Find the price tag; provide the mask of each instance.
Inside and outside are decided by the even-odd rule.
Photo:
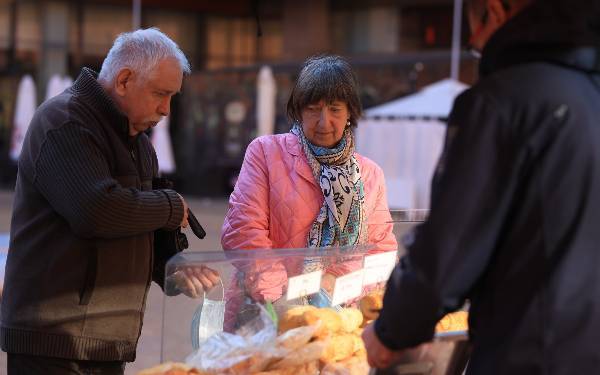
[[[347,301],[351,300],[360,296],[362,292],[363,280],[363,271],[362,269],[343,276],[341,276],[336,279],[332,298],[331,306],[336,306]]]
[[[286,297],[288,301],[313,294],[318,292],[320,288],[321,279],[322,275],[322,270],[318,270],[313,272],[289,278],[288,280],[287,297]]]
[[[364,259],[364,285],[369,285],[387,281],[396,264],[397,256],[397,251],[389,251],[381,253],[367,256]]]

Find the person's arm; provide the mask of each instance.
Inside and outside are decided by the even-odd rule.
[[[229,201],[229,208],[222,229],[221,243],[224,250],[259,249],[272,249],[269,226],[269,189],[270,191],[267,165],[268,161],[265,155],[261,142],[258,138],[248,146],[237,182]],[[281,262],[272,260],[248,260],[236,262],[237,269],[244,275],[243,286],[254,301],[276,300],[281,297],[287,281],[287,274],[284,266]]]
[[[375,325],[375,332],[384,345],[393,350],[408,348],[430,340],[433,336],[435,324],[445,313],[460,308],[470,290],[485,271],[498,243],[510,209],[522,160],[518,147],[510,142],[511,136],[508,121],[504,118],[501,106],[486,94],[467,92],[458,98],[450,119],[446,149],[439,164],[429,218],[416,232],[414,241],[388,281],[383,310]]]
[[[267,163],[260,140],[255,140],[248,146],[236,185],[229,199],[229,207],[222,228],[221,243],[224,250],[239,249],[265,249],[272,248],[272,242],[270,238],[269,223],[269,184]]]
[[[111,175],[108,162],[92,133],[84,127],[74,123],[67,123],[62,126],[47,133],[46,138],[35,161],[33,181],[36,187],[58,213],[65,219],[76,234],[85,238],[115,238],[149,232],[159,228],[176,229],[183,220],[183,202],[174,190],[159,190],[145,191],[121,186]]]

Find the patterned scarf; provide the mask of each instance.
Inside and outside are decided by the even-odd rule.
[[[330,149],[313,145],[306,138],[300,124],[296,123],[290,132],[298,136],[314,176],[319,185],[324,196],[324,202],[308,234],[307,248],[335,246],[343,246],[367,243],[367,231],[364,210],[364,186],[361,178],[360,167],[354,155],[354,137],[351,129],[346,128],[339,144],[334,148]]]

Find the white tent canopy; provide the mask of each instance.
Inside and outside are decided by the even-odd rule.
[[[445,79],[428,86],[416,93],[372,108],[365,111],[366,117],[359,122],[357,130],[357,152],[373,160],[383,169],[386,180],[388,203],[391,209],[406,208],[414,208],[425,209],[429,208],[430,187],[432,177],[444,144],[446,125],[442,120],[448,117],[455,97],[469,86],[451,79]]]
[[[466,89],[468,86],[458,81],[447,78],[425,87],[415,94],[392,101],[369,109],[365,111],[365,117],[369,118],[374,117],[402,117],[406,118],[410,117],[421,118],[425,117],[432,118],[446,118],[450,112],[453,103],[456,96]]]

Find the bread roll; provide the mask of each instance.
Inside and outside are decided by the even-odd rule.
[[[305,321],[307,325],[318,325],[317,331],[315,333],[315,337],[319,339],[323,339],[339,332],[342,327],[342,320],[339,314],[335,310],[328,308],[321,308],[319,309],[306,311],[303,315]]]
[[[320,359],[324,363],[337,362],[352,356],[354,352],[355,348],[355,340],[356,336],[351,334],[342,334],[333,336],[328,339],[328,345]]]
[[[351,333],[359,328],[363,321],[363,314],[358,309],[354,308],[344,308],[339,312],[342,323],[342,331],[346,333]]]
[[[359,305],[365,321],[377,319],[379,312],[383,306],[383,291],[376,291],[368,294],[361,299]]]
[[[304,306],[297,306],[292,308],[288,310],[280,317],[279,322],[278,329],[280,333],[286,332],[291,329],[307,325],[304,315],[305,312],[309,311],[318,310],[313,306],[308,305]]]

